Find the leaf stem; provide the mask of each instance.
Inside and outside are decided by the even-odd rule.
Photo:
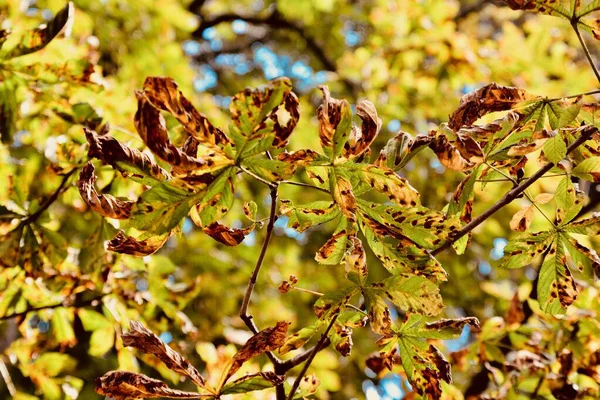
[[[264,179],[251,171],[240,165],[239,168],[245,173],[249,175],[258,181],[264,184],[270,188],[272,190],[274,189],[272,188],[277,188],[278,184],[275,182],[270,182]]]
[[[452,239],[446,242],[441,246],[430,253],[435,256],[452,246],[452,244],[462,237],[470,232],[506,205],[510,203],[554,166],[554,163],[549,162],[529,178],[509,191],[499,200],[489,208],[466,225],[452,237]],[[566,155],[570,153],[586,141],[590,139],[593,134],[599,130],[593,126],[586,126],[582,129],[581,134],[567,149]]]
[[[301,182],[289,181],[285,180],[280,182],[282,184],[286,184],[304,187],[308,187],[309,188],[318,190],[323,192],[329,194],[330,192],[323,188],[321,188],[317,186],[312,185]]]
[[[571,25],[575,32],[578,38],[583,50],[590,65],[599,83],[600,81],[600,73],[593,60],[590,52],[581,34],[577,25],[579,19],[571,19]]]

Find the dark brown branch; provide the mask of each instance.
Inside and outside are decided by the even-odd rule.
[[[475,218],[454,235],[451,239],[438,248],[431,252],[432,255],[436,255],[451,247],[454,242],[470,232],[498,211],[505,206],[509,204],[553,167],[554,163],[549,162],[529,178],[508,192],[503,197],[484,212]],[[590,139],[593,134],[599,130],[592,126],[588,126],[581,130],[581,136],[574,141],[567,149],[567,155],[586,141]]]
[[[65,187],[70,177],[76,170],[75,168],[64,175],[62,180],[58,188],[53,192],[45,203],[35,212],[26,218],[22,222],[23,224],[27,224],[35,222],[41,215],[45,211],[56,201],[61,193],[66,189]]]
[[[336,314],[332,319],[330,323],[319,339],[319,340],[310,353],[307,358],[302,370],[294,382],[292,387],[288,395],[287,400],[292,400],[303,378],[316,355],[323,347],[325,343],[328,338],[328,333],[332,328],[336,321],[339,314]]]
[[[289,20],[284,17],[276,10],[269,15],[263,17],[248,15],[242,15],[234,13],[230,13],[219,15],[209,19],[204,19],[196,30],[192,34],[193,37],[200,38],[204,30],[222,23],[228,23],[237,20],[241,20],[250,24],[267,26],[272,29],[285,30],[293,32],[302,38],[306,43],[307,48],[314,54],[326,70],[337,72],[337,66],[335,60],[330,58],[314,36],[307,32],[306,28],[294,21]],[[358,84],[346,78],[340,78],[349,91],[356,97],[360,89]]]

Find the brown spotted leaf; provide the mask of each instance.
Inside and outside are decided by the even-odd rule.
[[[64,30],[69,29],[69,25],[72,24],[75,12],[74,7],[72,2],[68,2],[65,7],[58,12],[53,18],[42,25],[38,28],[27,32],[20,38],[16,46],[8,51],[4,54],[0,54],[1,58],[13,58],[32,53],[42,49]]]
[[[158,236],[150,236],[144,239],[131,237],[124,234],[123,231],[119,231],[115,237],[108,242],[107,250],[123,254],[127,254],[140,257],[144,257],[152,254],[159,250],[166,242],[169,237],[169,234],[165,234]]]
[[[78,188],[82,198],[91,209],[108,218],[123,219],[128,219],[134,202],[120,200],[111,195],[105,194],[99,194],[96,190],[94,184],[97,178],[94,173],[95,169],[92,163],[88,162],[81,171],[78,183]]]
[[[509,224],[510,228],[514,231],[523,232],[527,230],[531,224],[534,214],[534,206],[530,205],[521,209],[521,210],[514,214]]]
[[[362,122],[361,128],[353,127],[347,142],[345,142],[343,156],[348,159],[354,159],[360,157],[370,146],[381,129],[382,121],[378,116],[375,106],[369,101],[363,100],[357,104],[356,109],[357,115],[361,118]]]
[[[455,131],[466,125],[469,126],[482,116],[492,112],[510,110],[520,103],[538,98],[526,92],[525,90],[513,87],[502,86],[495,83],[491,83],[471,93],[467,94],[462,97],[458,109],[449,117],[449,127]]]
[[[299,166],[305,166],[310,164],[314,161],[323,159],[322,155],[312,150],[308,149],[304,149],[291,152],[284,152],[278,155],[277,160],[281,161]]]
[[[241,243],[248,234],[254,229],[254,225],[243,229],[230,228],[217,222],[214,222],[209,225],[203,228],[203,231],[217,241],[228,246],[236,246]]]
[[[341,154],[352,129],[352,121],[351,123],[352,114],[349,103],[345,100],[339,100],[331,97],[327,86],[318,86],[323,95],[323,102],[317,110],[317,115],[319,122],[319,134],[321,145],[325,154],[331,158],[335,158]]]
[[[332,330],[330,332],[329,337],[333,346],[342,356],[347,357],[350,355],[353,344],[352,337],[352,329],[340,324],[335,323]]]
[[[130,321],[130,330],[126,333],[122,335],[123,346],[133,347],[145,353],[154,355],[158,358],[170,369],[182,375],[190,378],[195,385],[203,387],[205,383],[204,379],[193,365],[182,356],[166,344],[157,336],[145,327],[140,322],[134,321]]]
[[[170,112],[183,126],[188,133],[199,143],[206,146],[214,145],[223,146],[229,143],[227,136],[218,128],[214,127],[208,119],[195,108],[192,104],[182,93],[179,89],[177,84],[173,79],[165,77],[147,77],[143,86],[144,93],[147,99],[156,107],[161,110]]]
[[[525,320],[525,315],[523,307],[523,303],[519,297],[518,293],[517,291],[511,300],[510,305],[506,313],[505,319],[508,325],[518,325]]]
[[[332,265],[337,265],[342,262],[348,246],[348,237],[353,231],[349,226],[348,220],[346,218],[342,218],[338,226],[331,237],[316,253],[315,260],[321,264]]]
[[[553,231],[542,231],[541,232],[529,233],[521,235],[509,241],[509,242],[504,249],[504,256],[500,265],[501,268],[506,268],[510,269],[521,268],[527,266],[544,253],[548,247],[552,244],[554,237]]]
[[[95,390],[98,394],[118,400],[122,400],[144,398],[163,398],[190,399],[213,398],[212,394],[203,394],[190,392],[186,392],[169,388],[164,382],[147,376],[142,374],[124,371],[110,371],[103,376],[95,380]]]
[[[86,138],[89,144],[88,156],[91,158],[96,158],[116,169],[120,170],[124,175],[147,185],[151,185],[161,181],[170,179],[170,174],[153,161],[147,154],[143,153],[136,149],[130,148],[120,143],[112,137],[107,135],[99,135],[94,131],[84,127]]]
[[[382,149],[378,158],[374,164],[380,167],[386,167],[394,170],[398,170],[404,167],[415,155],[428,146],[434,138],[433,136],[425,135],[418,135],[414,138],[408,133],[400,131],[396,136],[389,140],[383,149]]]
[[[368,164],[348,164],[336,169],[337,173],[343,170],[344,174],[350,178],[356,178],[363,184],[385,195],[391,200],[399,205],[408,206],[415,206],[420,204],[420,194],[410,184],[406,179],[401,177],[392,170],[387,168]]]
[[[268,372],[262,372],[246,375],[229,383],[222,388],[221,393],[222,395],[247,393],[253,391],[268,389],[281,384],[284,382],[284,378],[270,371]]]
[[[351,249],[345,261],[346,265],[345,269],[347,278],[353,282],[360,286],[364,285],[367,278],[368,272],[366,254],[362,244],[362,241],[354,235],[349,238]]]
[[[337,171],[333,169],[330,179],[330,190],[334,200],[340,208],[343,215],[349,222],[351,224],[356,223],[356,215],[355,215],[357,207],[356,199],[353,192],[352,184],[348,177],[341,173],[343,171]]]
[[[285,146],[299,119],[299,105],[297,97],[291,90],[292,84],[288,78],[278,78],[255,90],[248,88],[232,97],[230,108],[233,123],[230,127],[229,135],[237,148],[237,157],[244,159],[264,152],[274,147],[280,148]]]
[[[458,171],[465,171],[473,168],[475,164],[464,158],[461,153],[454,144],[452,144],[444,134],[439,134],[429,145],[429,146],[437,156],[443,166],[450,169]]]
[[[431,281],[423,277],[415,276],[394,275],[382,281],[371,284],[366,290],[375,293],[389,301],[395,305],[401,310],[406,313],[434,316],[440,313],[443,308],[443,302],[437,285]]]
[[[567,261],[563,243],[565,239],[562,234],[558,234],[555,238],[540,269],[539,273],[537,289],[540,307],[544,312],[555,315],[565,313],[567,307],[573,303],[577,297],[578,291],[575,282],[567,265]]]
[[[340,216],[341,213],[339,208],[331,201],[317,201],[296,206],[294,206],[290,200],[282,199],[280,203],[280,213],[288,217],[288,226],[300,232],[304,231],[312,226],[318,225],[332,220]]]
[[[253,336],[252,336],[233,358],[231,366],[227,372],[224,381],[226,382],[245,362],[254,357],[261,354],[278,349],[285,341],[288,328],[291,323],[283,321],[284,322],[278,322],[275,326],[264,329]]]
[[[201,170],[209,173],[212,169],[205,160],[200,159],[190,156],[172,144],[169,138],[165,120],[158,109],[151,104],[142,92],[136,90],[136,95],[138,102],[138,107],[134,119],[134,124],[139,135],[153,153],[168,163],[173,166],[175,172],[180,173]]]
[[[385,299],[379,291],[368,290],[364,292],[364,296],[365,306],[368,313],[369,320],[372,331],[381,336],[389,336],[392,332],[392,321],[390,311]]]

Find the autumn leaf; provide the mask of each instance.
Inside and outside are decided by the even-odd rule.
[[[352,129],[352,124],[351,120],[352,114],[349,103],[345,100],[339,100],[331,97],[327,86],[318,86],[323,95],[323,102],[317,110],[317,115],[319,122],[319,134],[321,146],[328,157],[335,158],[341,154]]]
[[[143,89],[146,98],[156,107],[161,110],[170,112],[182,125],[185,129],[199,144],[213,148],[216,147],[211,145],[223,146],[229,143],[227,136],[218,128],[213,126],[209,120],[195,108],[192,104],[182,93],[179,89],[177,84],[173,79],[165,77],[147,77],[144,82]]]
[[[36,29],[26,32],[19,40],[16,46],[9,50],[4,49],[3,54],[0,54],[0,57],[13,58],[32,53],[40,50],[53,40],[59,34],[69,28],[73,21],[75,10],[72,2],[68,2],[65,7],[58,12],[52,19]]]
[[[254,229],[253,225],[247,228],[241,229],[233,228],[229,228],[217,222],[214,222],[209,225],[203,228],[203,231],[217,241],[228,246],[235,246],[241,243],[248,234]]]
[[[510,228],[514,231],[524,232],[528,229],[532,221],[534,213],[534,206],[530,205],[521,209],[521,210],[514,214],[510,222]]]
[[[88,162],[81,171],[78,183],[78,188],[82,198],[90,208],[102,215],[109,218],[122,219],[129,219],[134,202],[120,200],[111,195],[105,194],[99,194],[95,189],[94,184],[97,178],[94,173],[95,169],[92,163]]]
[[[270,371],[268,372],[262,372],[246,375],[227,384],[222,388],[221,393],[222,395],[242,393],[246,393],[254,391],[267,389],[281,384],[284,382],[284,378]]]
[[[170,369],[182,375],[190,378],[192,382],[198,386],[203,387],[205,383],[204,379],[196,369],[183,357],[166,344],[157,336],[145,327],[140,322],[134,321],[130,321],[130,330],[122,336],[124,346],[133,347],[145,353],[154,355],[158,358]]]
[[[351,250],[346,259],[346,275],[349,280],[360,286],[364,285],[368,274],[368,271],[366,259],[366,254],[361,241],[355,236],[351,236],[349,241],[350,241]]]
[[[144,257],[152,254],[159,250],[166,242],[169,238],[169,234],[165,234],[158,236],[150,236],[144,239],[131,237],[124,234],[123,231],[119,231],[116,236],[109,241],[107,246],[107,250],[119,253],[133,255],[133,256]]]
[[[110,371],[95,381],[95,390],[99,395],[110,397],[116,400],[126,400],[132,398],[160,398],[162,397],[180,399],[190,399],[213,398],[212,394],[203,394],[190,392],[186,392],[169,388],[164,382],[147,376],[142,374],[124,371]]]
[[[251,337],[233,358],[232,363],[225,376],[223,382],[226,382],[245,362],[254,357],[269,351],[275,350],[282,346],[286,338],[286,334],[290,323],[285,321],[283,322],[279,322],[273,327],[266,328]]]
[[[124,175],[147,185],[153,185],[159,182],[167,180],[171,178],[170,174],[153,161],[147,154],[143,153],[136,149],[130,148],[120,143],[112,137],[107,135],[99,135],[94,131],[84,127],[86,138],[90,146],[88,156],[92,158],[96,158],[116,169],[120,170]]]
[[[357,115],[361,118],[362,122],[361,128],[353,126],[348,139],[344,146],[343,156],[348,159],[354,159],[360,157],[370,146],[381,129],[382,123],[381,119],[378,116],[375,106],[370,101],[364,100],[357,104],[356,109]]]
[[[471,125],[478,119],[484,115],[492,112],[510,110],[520,103],[527,101],[536,99],[537,97],[526,92],[525,90],[514,87],[501,86],[495,83],[491,83],[471,93],[467,94],[462,97],[458,108],[449,118],[449,127],[455,131],[466,125]]]

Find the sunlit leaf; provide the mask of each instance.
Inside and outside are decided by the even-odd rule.
[[[160,397],[185,399],[212,398],[212,395],[181,391],[169,388],[164,382],[141,374],[123,371],[110,371],[95,381],[95,390],[99,395],[110,397],[116,400],[124,400],[132,398],[162,398]]]
[[[261,372],[259,373],[251,374],[244,376],[229,383],[222,388],[221,394],[225,395],[228,394],[245,393],[254,391],[267,389],[283,383],[284,380],[282,376],[278,376],[273,372]]]
[[[94,184],[97,178],[94,173],[95,168],[91,162],[88,162],[81,171],[78,183],[79,191],[84,201],[96,212],[109,218],[122,219],[126,219],[130,216],[134,202],[120,200],[111,195],[105,194],[99,194],[95,189]]]

